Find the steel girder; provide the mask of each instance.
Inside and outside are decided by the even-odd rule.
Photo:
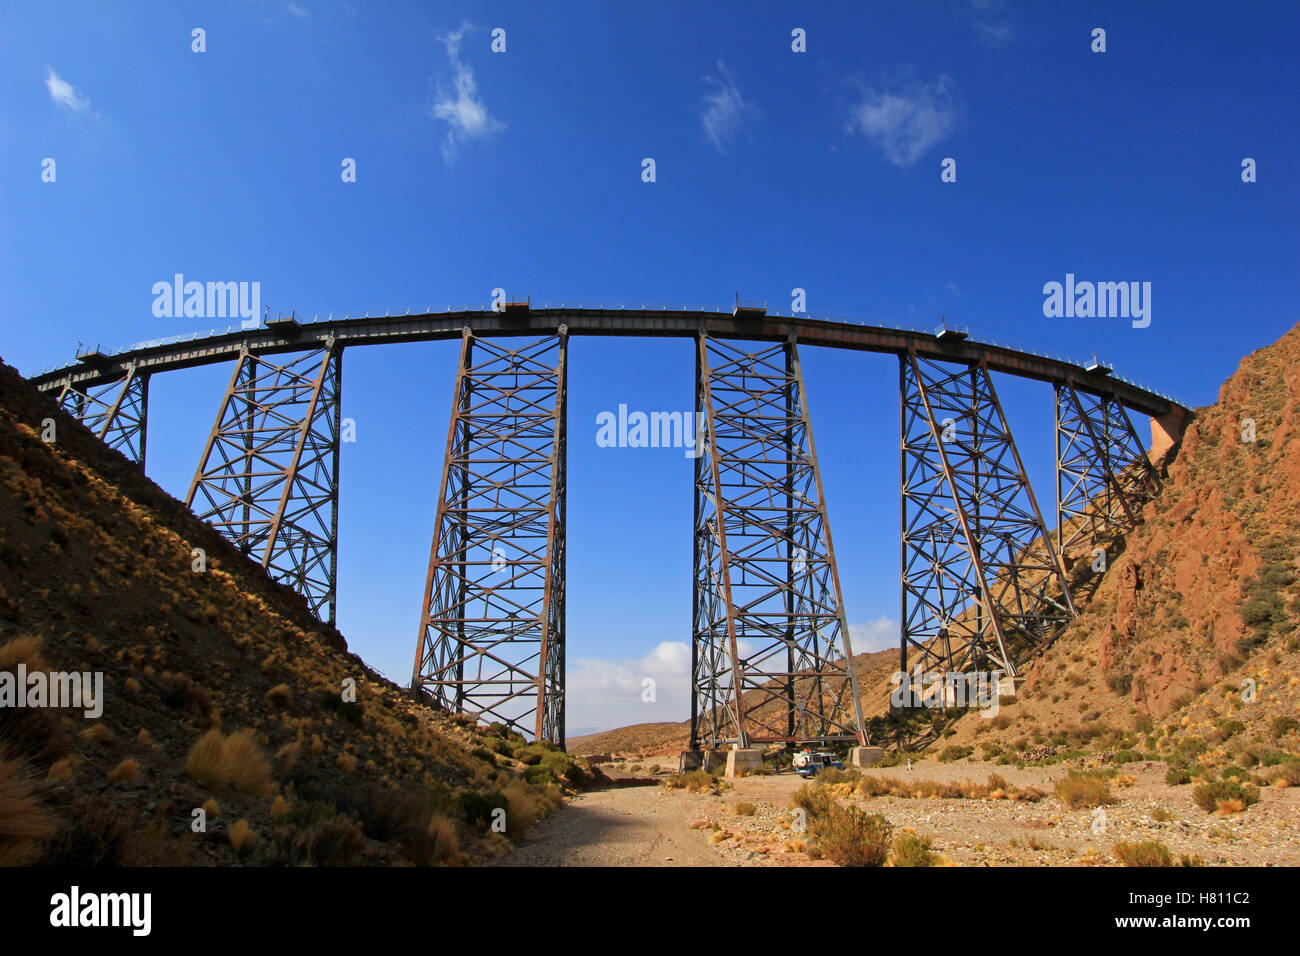
[[[750,353],[701,333],[697,343],[697,412],[703,414],[704,438],[695,466],[694,577],[692,664],[692,747],[732,743],[865,741],[852,651],[797,349],[793,340]]]
[[[144,468],[147,430],[148,375],[138,370],[134,361],[121,379],[97,386],[83,387],[73,383],[70,378],[64,381],[58,397],[59,406],[93,431],[100,440]]]
[[[1124,406],[1111,394],[1096,394],[1076,388],[1071,381],[1055,384],[1057,500],[1057,549],[1063,555],[1080,543],[1088,546],[1126,534],[1140,523],[1143,506],[1158,494],[1161,482],[1143,447]]]
[[[922,673],[997,670],[1015,677],[1020,663],[1051,641],[1075,613],[1066,582],[1063,565],[1044,523],[988,372],[984,367],[930,361],[912,354],[900,358],[900,396],[902,527],[902,604],[901,667],[907,673],[909,649],[919,652],[911,668]]]
[[[565,530],[567,367],[567,329],[513,348],[464,333],[413,671],[412,688],[430,693],[441,706],[458,713],[468,712],[562,746],[564,739]]]
[[[296,355],[264,357],[245,350],[238,360],[185,501],[189,507],[252,558],[257,559],[273,578],[292,586],[307,599],[315,616],[333,624],[336,611],[337,520],[341,411],[341,348],[330,341],[325,347]]]

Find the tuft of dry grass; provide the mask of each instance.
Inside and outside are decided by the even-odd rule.
[[[0,671],[16,672],[18,664],[25,664],[28,673],[49,670],[41,655],[42,639],[38,636],[25,636],[12,639],[0,646]]]
[[[186,763],[186,770],[189,775],[210,789],[218,790],[228,784],[253,796],[268,797],[274,790],[270,766],[250,731],[246,729],[227,736],[215,727],[201,736],[191,750]]]
[[[355,772],[358,761],[356,756],[348,753],[340,753],[337,759],[337,766],[345,773],[351,774]]]
[[[1108,781],[1104,776],[1094,773],[1071,771],[1066,777],[1059,781],[1055,789],[1055,796],[1069,809],[1091,808],[1116,803],[1115,799],[1111,794]]]
[[[457,833],[454,821],[441,814],[434,814],[431,819],[427,831],[432,842],[430,860],[433,864],[455,864],[462,861]]]
[[[265,695],[265,700],[269,705],[283,709],[287,707],[290,702],[292,696],[290,687],[286,684],[281,683],[271,688]]]
[[[228,833],[229,842],[240,856],[251,850],[256,841],[256,834],[245,819],[240,819],[230,826]]]
[[[1171,867],[1177,865],[1168,847],[1159,841],[1152,840],[1137,842],[1116,842],[1112,851],[1116,859],[1126,867]]]
[[[31,862],[39,853],[41,840],[48,838],[54,831],[54,825],[43,804],[36,795],[33,782],[23,763],[0,756],[0,866],[18,866]]]
[[[125,758],[117,767],[110,771],[107,778],[109,782],[120,782],[129,783],[134,781],[137,777],[139,773],[139,765],[137,761],[131,758]]]

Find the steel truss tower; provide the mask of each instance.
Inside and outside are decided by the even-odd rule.
[[[237,545],[243,553],[259,561],[273,578],[292,586],[307,599],[316,616],[331,623],[335,621],[338,488],[341,416],[341,348],[330,339],[326,347],[282,358],[242,350],[185,501],[192,510]]]
[[[1057,549],[1063,555],[1080,544],[1090,546],[1128,533],[1141,522],[1142,507],[1159,493],[1161,481],[1147,455],[1123,405],[1111,394],[1096,394],[1076,388],[1071,381],[1055,385],[1057,498]]]
[[[148,375],[138,371],[133,361],[122,379],[97,386],[80,388],[69,380],[64,382],[58,397],[59,406],[93,431],[99,439],[144,468],[147,430]]]
[[[510,349],[472,336],[467,328],[463,339],[412,679],[412,688],[430,693],[443,708],[503,723],[518,731],[562,745],[564,740],[566,370],[567,330],[561,325],[559,333]]]
[[[996,670],[1015,677],[1018,665],[1052,640],[1075,613],[1067,587],[1063,565],[1047,531],[987,369],[978,366],[932,361],[907,353],[900,358],[902,628],[901,670],[909,672],[909,651],[916,651],[911,671],[948,673]]]
[[[865,741],[856,675],[797,349],[794,341],[749,352],[701,334],[697,343],[697,422],[703,417],[703,439],[695,465],[694,580],[692,663],[692,747],[733,743]]]

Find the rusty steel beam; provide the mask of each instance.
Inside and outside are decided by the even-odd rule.
[[[696,459],[692,675],[692,747],[734,744],[865,741],[850,639],[810,422],[803,377],[794,340],[751,352],[701,334],[697,342],[697,413],[703,416],[705,440]]]
[[[1056,472],[1057,476],[1057,549],[1062,555],[1081,546],[1088,548],[1131,532],[1142,520],[1142,507],[1160,492],[1160,480],[1123,405],[1112,395],[1100,395],[1078,389],[1069,381],[1055,385]]]
[[[464,331],[412,677],[412,689],[429,695],[445,709],[503,723],[518,732],[563,745],[564,737],[565,530],[567,371],[567,334],[563,328],[556,334],[507,348]]]
[[[909,652],[917,652],[910,668],[924,673],[996,670],[1014,677],[1023,663],[1048,644],[1075,614],[1061,559],[1048,533],[987,368],[940,363],[911,355],[900,358],[901,493],[902,515],[902,630],[899,661],[905,673],[909,668]]]
[[[330,341],[322,348],[276,361],[245,349],[237,362],[186,498],[187,506],[265,568],[272,578],[292,586],[307,599],[315,616],[332,624],[336,619],[337,532],[341,407],[341,347]]]
[[[67,376],[59,386],[58,404],[62,409],[75,417],[94,432],[100,440],[121,453],[144,469],[147,431],[148,377],[134,362],[127,366],[121,378],[98,385],[86,386]]]

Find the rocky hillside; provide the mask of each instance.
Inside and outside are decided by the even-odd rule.
[[[962,719],[948,745],[979,742],[1011,751],[1038,744],[1060,748],[1133,749],[1162,755],[1210,753],[1210,760],[1247,762],[1267,750],[1300,751],[1296,730],[1300,720],[1300,552],[1300,329],[1297,325],[1277,342],[1248,355],[1221,389],[1216,404],[1198,411],[1169,470],[1162,494],[1145,508],[1143,525],[1130,535],[1080,616],[1048,653],[1029,669],[1016,701],[991,722],[972,715]]]
[[[587,780],[585,768],[562,755],[420,705],[349,652],[341,634],[315,620],[302,599],[255,564],[4,365],[0,362],[0,864],[230,864],[416,864],[464,862],[501,852],[560,799],[561,788]],[[12,696],[18,674],[74,672],[103,676],[102,715],[87,717],[83,708],[17,707]],[[504,810],[505,834],[490,827],[497,809]],[[42,440],[45,419],[55,421],[54,441]],[[196,548],[206,553],[206,569],[196,570]]]

